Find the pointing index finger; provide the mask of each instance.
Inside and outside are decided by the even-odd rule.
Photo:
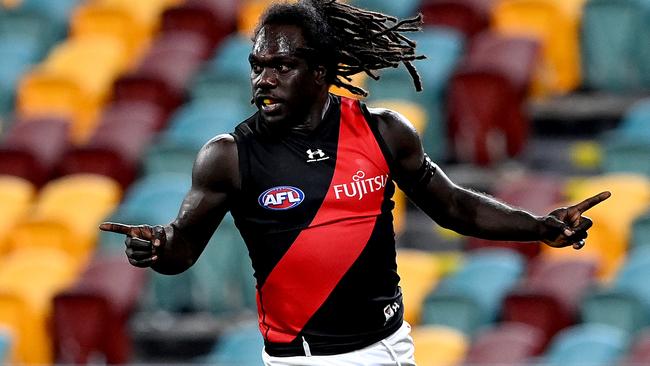
[[[103,222],[105,223],[100,224],[99,229],[103,231],[115,232],[116,233],[121,234],[128,235],[132,234],[133,226],[119,223],[107,222]]]
[[[586,211],[605,200],[609,198],[612,194],[608,191],[605,191],[586,199],[583,201],[573,206],[573,208],[577,209],[581,214]]]

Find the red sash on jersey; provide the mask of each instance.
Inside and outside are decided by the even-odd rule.
[[[357,101],[341,97],[341,117],[336,164],[334,174],[324,201],[308,228],[303,230],[269,275],[258,293],[259,325],[263,335],[269,342],[288,343],[293,341],[309,320],[327,299],[342,278],[355,262],[365,247],[374,229],[376,220],[380,214],[384,196],[384,188],[376,189],[383,178],[388,176],[388,166],[373,133],[369,127]],[[353,189],[362,187],[359,182],[364,179],[363,195],[350,197]],[[351,188],[343,193],[342,188],[346,183]]]

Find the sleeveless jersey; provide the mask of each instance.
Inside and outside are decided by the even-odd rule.
[[[303,342],[308,344],[313,355],[325,355],[349,352],[377,342],[397,330],[402,325],[403,309],[395,258],[395,246],[392,216],[394,185],[389,171],[390,154],[377,129],[376,123],[362,103],[351,99],[330,95],[330,105],[323,120],[313,132],[289,131],[280,135],[273,134],[258,113],[240,124],[233,133],[238,147],[241,182],[241,188],[232,202],[231,212],[248,248],[257,281],[257,298],[259,326],[265,341],[265,351],[272,356],[291,356],[304,355]]]

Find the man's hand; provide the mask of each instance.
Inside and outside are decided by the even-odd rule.
[[[151,266],[158,258],[159,253],[166,240],[166,235],[163,226],[137,225],[137,226],[108,222],[104,222],[99,226],[100,230],[118,233],[126,235],[125,243],[126,247],[125,252],[128,258],[129,263],[137,267],[143,268]]]
[[[581,215],[586,211],[610,197],[612,193],[605,191],[589,198],[573,206],[560,208],[553,211],[547,216],[542,219],[542,241],[552,247],[560,248],[572,245],[574,249],[581,249],[585,244],[585,240],[587,236],[587,231],[593,224],[592,220]]]

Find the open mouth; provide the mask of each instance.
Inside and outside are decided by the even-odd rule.
[[[281,107],[282,103],[278,100],[271,98],[267,97],[263,97],[258,99],[258,106],[259,104],[261,110],[265,113],[272,113],[276,111]]]

